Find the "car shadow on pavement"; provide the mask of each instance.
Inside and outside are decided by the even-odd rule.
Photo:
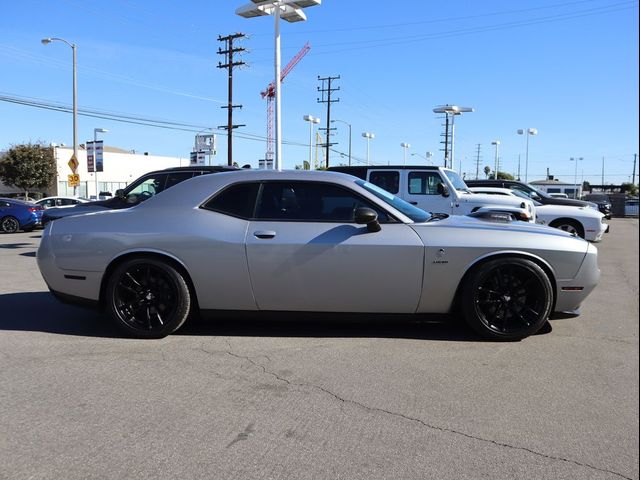
[[[98,312],[63,304],[55,299],[49,292],[25,292],[4,294],[0,295],[0,331],[34,331],[65,335],[115,338],[122,337],[119,331]]]
[[[417,321],[412,315],[331,314],[267,312],[263,313],[219,313],[191,319],[174,335],[187,336],[287,337],[340,338],[391,338],[441,341],[478,342],[483,340],[464,325],[462,319],[442,317]],[[101,312],[67,305],[58,301],[48,292],[20,292],[0,295],[0,331],[33,331],[64,335],[111,338],[127,338]],[[548,323],[538,334],[551,333],[551,327]]]

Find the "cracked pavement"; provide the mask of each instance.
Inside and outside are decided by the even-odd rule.
[[[553,321],[551,331],[511,344],[480,342],[463,328],[446,325],[419,325],[403,319],[362,322],[347,318],[228,318],[190,323],[178,334],[159,341],[140,341],[121,338],[111,325],[95,313],[59,304],[48,294],[31,255],[37,245],[37,233],[0,237],[0,259],[0,479],[101,478],[332,479],[499,478],[638,479],[638,220],[613,219],[611,232],[599,246],[602,282],[586,302],[581,317]]]

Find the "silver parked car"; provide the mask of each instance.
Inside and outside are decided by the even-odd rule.
[[[198,177],[181,183],[132,208],[62,218],[46,226],[37,256],[40,269],[51,291],[61,300],[102,306],[125,332],[139,338],[161,338],[177,330],[194,310],[357,312],[419,314],[461,312],[469,325],[484,337],[502,340],[521,339],[538,331],[553,312],[575,311],[598,282],[597,249],[585,241],[560,230],[523,222],[496,223],[478,218],[427,213],[372,184],[349,175],[327,172],[257,170],[223,173]]]

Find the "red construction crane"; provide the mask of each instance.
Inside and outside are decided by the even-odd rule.
[[[274,155],[274,134],[273,130],[274,122],[274,110],[275,88],[275,81],[269,84],[266,90],[261,92],[261,97],[267,99],[267,150],[265,155],[266,165],[273,165]],[[308,41],[302,48],[281,71],[280,80],[282,82],[288,74],[309,51],[311,48]]]

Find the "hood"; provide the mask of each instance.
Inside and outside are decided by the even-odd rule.
[[[506,195],[494,195],[478,193],[470,193],[460,192],[460,200],[463,202],[468,202],[482,206],[489,205],[503,205],[514,206],[520,208],[527,208],[521,206],[524,202],[526,206],[526,199],[522,199],[514,196]]]
[[[483,219],[460,215],[453,215],[443,220],[412,224],[411,227],[418,229],[423,228],[428,228],[432,225],[454,229],[464,229],[471,234],[471,230],[502,231],[506,234],[514,232],[542,235],[551,235],[560,237],[581,239],[559,229],[537,224],[519,221],[515,221],[508,223],[504,223]],[[465,231],[460,233],[464,235]]]
[[[552,215],[560,217],[579,218],[584,218],[588,217],[596,219],[600,219],[604,217],[604,214],[597,210],[587,206],[578,206],[550,204],[546,205],[542,205],[535,208],[539,215]]]
[[[547,196],[543,200],[544,204],[557,205],[573,206],[584,207],[588,207],[590,202],[574,199],[560,198]]]

